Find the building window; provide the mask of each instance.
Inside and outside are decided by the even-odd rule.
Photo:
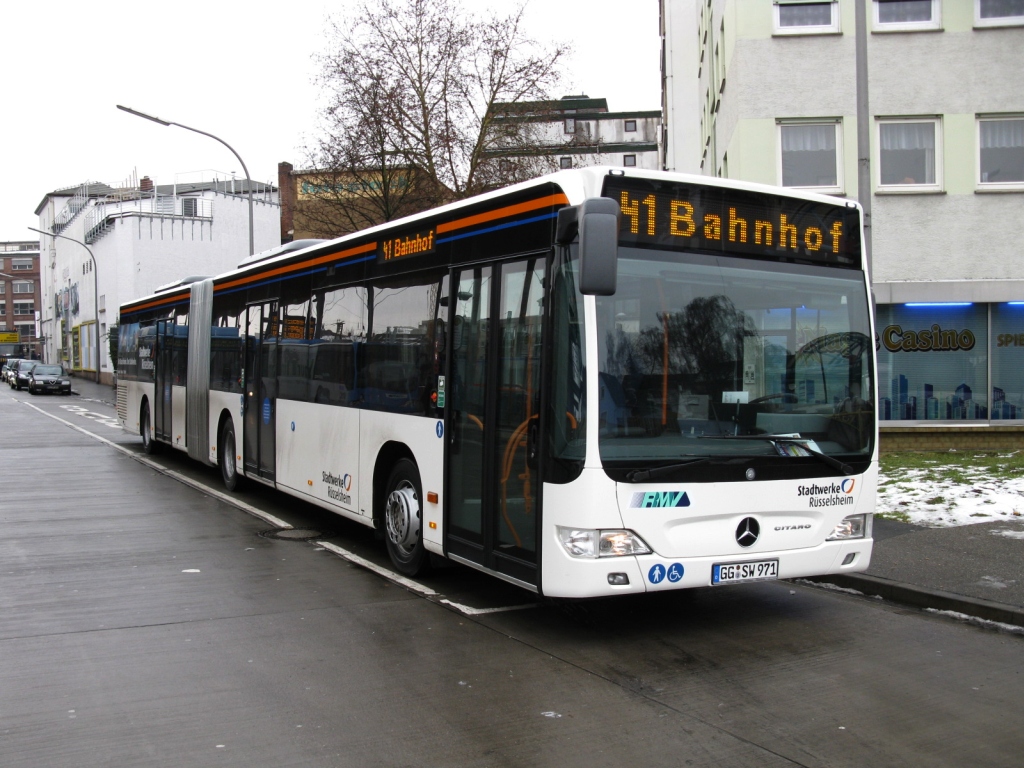
[[[6,302],[4,302],[0,301],[0,317],[2,317],[6,315]]]
[[[182,198],[182,215],[185,217],[196,217],[200,214],[198,212],[199,207],[197,198],[184,197],[186,198]]]
[[[566,118],[564,121],[563,132],[566,134],[576,134],[576,122],[575,118]]]
[[[841,123],[834,120],[820,123],[779,123],[779,176],[783,186],[809,188],[837,193],[843,191]]]
[[[30,294],[34,293],[34,284],[30,281],[18,281],[13,283],[13,294]]]
[[[33,270],[33,261],[30,259],[12,259],[11,264],[11,269],[15,271],[20,270]]]
[[[34,314],[34,301],[14,301],[13,306],[15,315],[30,315]]]
[[[1013,118],[983,118],[978,120],[978,145],[979,187],[995,189],[1024,189],[1024,116]]]
[[[571,169],[573,166],[573,162],[571,157],[561,157],[559,160],[559,165],[561,169]]]
[[[840,32],[839,23],[838,3],[833,0],[824,2],[811,0],[777,0],[774,4],[774,32],[781,35],[810,34],[826,34]]]
[[[637,120],[624,120],[624,132],[637,132]]]
[[[34,338],[35,332],[34,324],[17,324],[16,329],[19,333],[22,341]]]
[[[6,282],[2,281],[0,281],[0,295],[4,295],[6,292]]]
[[[623,165],[626,167],[635,167],[637,163],[635,154],[628,154],[623,156]]]
[[[874,31],[908,31],[941,29],[941,15],[940,0],[874,0]]]
[[[975,0],[975,27],[997,26],[1024,25],[1024,0]]]
[[[879,170],[879,188],[891,191],[941,191],[942,183],[941,173],[942,167],[938,160],[941,156],[941,135],[939,118],[923,119],[880,120],[878,124]]]

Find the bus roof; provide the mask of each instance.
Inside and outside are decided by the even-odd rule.
[[[708,176],[660,171],[595,166],[560,171],[341,236],[331,240],[299,240],[248,257],[236,269],[213,277],[216,291],[245,285],[253,275],[288,274],[297,266],[316,266],[337,258],[370,259],[365,254],[376,251],[377,241],[383,234],[414,229],[423,222],[453,220],[469,209],[486,209],[487,202],[495,202],[495,212],[508,207],[499,205],[511,198],[521,198],[532,190],[539,192],[554,188],[562,194],[541,198],[545,203],[557,206],[578,205],[588,198],[599,196],[607,176],[659,180],[732,189],[860,208],[857,202],[806,191]],[[158,292],[123,304],[122,309],[130,312],[158,306],[170,306],[187,302],[189,298],[189,285],[182,280],[182,291],[169,292],[175,284],[161,287]]]

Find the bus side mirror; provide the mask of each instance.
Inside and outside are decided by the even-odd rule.
[[[617,264],[617,246],[619,227],[620,206],[616,201],[608,198],[589,198],[582,203],[578,213],[580,265],[580,291],[586,295],[612,295],[616,292]]]

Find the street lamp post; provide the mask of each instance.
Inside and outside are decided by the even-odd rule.
[[[162,119],[118,104],[117,108],[128,113],[154,122],[164,126],[176,126],[211,138],[222,144],[230,150],[241,165],[245,174],[247,184],[248,200],[249,246],[250,255],[254,255],[253,216],[252,182],[245,163],[239,155],[228,143],[216,136],[207,132],[175,122]]]
[[[100,362],[102,357],[101,350],[99,315],[98,272],[97,265],[94,255],[90,248],[83,242],[70,237],[29,227],[30,230],[50,237],[64,239],[77,244],[86,249],[92,262],[92,270],[94,277],[94,317],[96,348],[96,382],[100,383],[101,379],[100,372],[101,365]]]

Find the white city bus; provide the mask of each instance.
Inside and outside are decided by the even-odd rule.
[[[146,451],[165,443],[220,469],[229,490],[242,481],[277,489],[378,529],[399,572],[415,575],[443,556],[548,596],[586,597],[859,571],[869,567],[877,469],[877,439],[874,343],[859,207],[853,202],[803,192],[712,178],[594,167],[562,172],[298,250],[296,243],[213,278],[191,278],[120,308],[118,415],[126,429],[141,435]]]

